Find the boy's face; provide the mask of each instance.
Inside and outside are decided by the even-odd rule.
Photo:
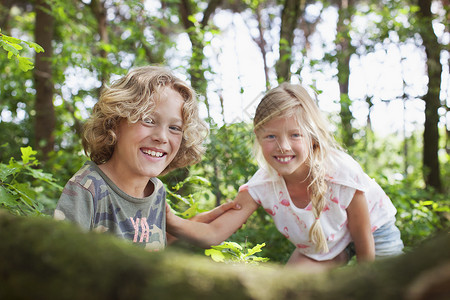
[[[117,130],[118,139],[111,159],[115,161],[115,165],[121,164],[120,172],[126,172],[121,176],[136,176],[148,180],[148,178],[158,176],[172,161],[176,155],[180,147],[183,134],[183,127],[182,108],[184,101],[181,95],[169,87],[162,91],[159,104],[148,118],[133,124],[129,124],[126,119],[121,121]]]

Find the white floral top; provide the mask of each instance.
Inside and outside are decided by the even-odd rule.
[[[320,219],[324,233],[327,239],[329,249],[329,253],[317,253],[314,246],[309,238],[309,230],[315,219],[311,207],[311,203],[302,209],[295,206],[291,200],[283,178],[279,175],[271,175],[267,170],[259,169],[245,186],[240,189],[248,189],[251,197],[271,215],[278,230],[295,245],[301,253],[316,260],[327,260],[333,258],[343,251],[352,240],[347,225],[347,215],[346,210],[354,196],[356,189],[364,192],[368,203],[372,232],[394,218],[396,210],[389,198],[378,184],[365,173],[354,159],[342,151],[335,151],[332,155],[330,162],[330,171],[326,177],[328,184],[328,190],[326,194],[327,202]]]

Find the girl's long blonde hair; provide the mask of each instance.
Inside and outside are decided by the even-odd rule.
[[[110,160],[117,142],[116,129],[122,119],[126,119],[131,123],[135,123],[152,113],[158,103],[164,100],[160,97],[165,88],[171,88],[182,96],[184,103],[182,108],[183,128],[183,136],[180,148],[175,157],[162,173],[162,175],[174,169],[184,167],[200,161],[205,148],[201,145],[208,133],[208,129],[205,123],[199,116],[196,94],[190,86],[164,67],[154,66],[146,66],[132,69],[129,73],[102,90],[99,100],[95,105],[91,116],[84,125],[82,143],[86,154],[98,165]]]
[[[321,214],[326,204],[325,194],[327,190],[327,184],[325,180],[325,176],[327,167],[327,161],[330,151],[339,147],[329,130],[329,126],[325,119],[322,115],[317,105],[307,92],[305,88],[298,84],[282,83],[277,87],[269,91],[262,99],[256,110],[254,121],[254,128],[256,133],[267,122],[274,118],[282,116],[285,117],[295,116],[302,132],[309,141],[309,154],[307,163],[310,169],[309,177],[311,181],[308,187],[311,199],[312,209],[315,219],[309,232],[310,239],[316,246],[316,250],[325,253],[329,251],[326,239],[320,221]],[[256,141],[257,159],[260,166],[273,171],[262,155],[261,148],[258,142]]]

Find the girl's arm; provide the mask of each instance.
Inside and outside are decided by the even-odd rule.
[[[354,243],[355,245],[356,255],[358,262],[369,261],[373,261],[375,258],[375,249],[373,236],[371,228],[369,212],[366,199],[364,193],[358,190],[357,190],[350,204],[347,209],[348,223],[348,227]]]
[[[227,211],[231,209],[240,209],[240,205],[235,202],[236,201],[230,201],[232,202],[227,202],[209,211],[203,212],[198,214],[191,218],[189,218],[189,220],[197,222],[205,223],[209,223],[211,222]],[[168,246],[177,240],[177,238],[167,232],[166,231],[167,242]],[[166,211],[170,211],[171,209],[168,203],[166,201]]]
[[[193,244],[205,248],[219,244],[230,236],[245,223],[249,216],[257,209],[258,205],[251,197],[247,191],[242,191],[236,196],[235,203],[241,207],[239,210],[231,209],[227,211],[210,223],[201,223],[192,221],[175,216],[172,212],[168,211],[166,215],[167,217],[167,232],[172,235],[178,238],[187,240]]]

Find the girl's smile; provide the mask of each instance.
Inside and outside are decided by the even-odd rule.
[[[275,160],[276,159],[281,163],[288,163],[296,157],[294,156],[275,156]]]

